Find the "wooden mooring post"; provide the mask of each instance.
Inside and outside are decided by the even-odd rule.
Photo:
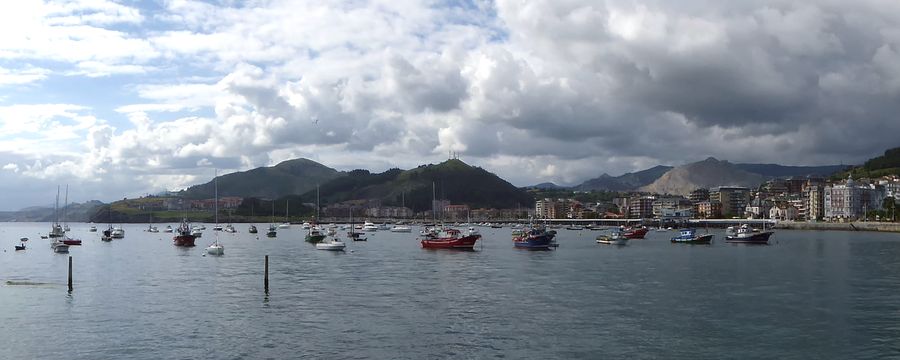
[[[269,257],[267,254],[265,257],[265,263],[264,284],[264,290],[267,295],[268,295],[269,291]],[[71,284],[71,280],[70,279],[70,284]]]
[[[73,259],[72,261],[72,256],[69,256],[68,261],[68,291],[71,292],[73,291],[73,278],[72,271],[73,267],[72,265]]]

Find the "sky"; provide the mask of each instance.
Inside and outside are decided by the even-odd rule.
[[[667,0],[277,1],[108,1],[21,1],[0,1],[0,211],[54,203],[56,186],[69,184],[70,201],[112,200],[177,189],[209,181],[217,168],[220,174],[273,165],[292,158],[306,157],[338,170],[406,168],[445,160],[451,151],[470,164],[482,167],[521,187],[543,182],[572,185],[605,173],[616,175],[660,165],[679,165],[712,156],[730,161],[798,165],[856,164],[900,144],[900,5],[896,0],[818,1],[749,0]]]

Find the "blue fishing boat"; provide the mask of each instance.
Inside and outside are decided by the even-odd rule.
[[[709,234],[697,235],[695,229],[682,229],[679,236],[671,238],[672,243],[702,244],[708,244],[712,241],[713,234]]]
[[[548,231],[540,227],[536,227],[525,231],[522,235],[513,237],[513,242],[515,247],[518,248],[533,250],[547,250],[558,245],[553,240],[556,234],[554,230]]]

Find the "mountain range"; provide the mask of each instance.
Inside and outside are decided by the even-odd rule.
[[[372,173],[366,170],[338,171],[308,159],[293,159],[271,166],[218,176],[219,195],[276,200],[276,211],[283,212],[283,205],[290,196],[291,214],[313,210],[304,204],[315,203],[317,185],[322,205],[357,199],[376,199],[386,206],[405,205],[417,211],[431,209],[432,189],[436,198],[449,200],[452,204],[466,204],[473,208],[485,207],[496,208],[530,207],[534,200],[532,195],[482,168],[471,166],[457,159],[453,159],[437,164],[423,165],[410,170],[391,169],[381,173]],[[769,178],[813,175],[826,177],[845,168],[841,166],[786,166],[774,164],[736,164],[711,158],[677,167],[657,166],[644,170],[617,176],[605,174],[573,187],[564,187],[551,183],[538,184],[530,188],[547,190],[604,191],[639,191],[684,194],[696,188],[726,185],[755,186]],[[53,208],[36,207],[14,212],[0,212],[0,221],[48,221],[54,219]],[[69,216],[70,221],[84,221],[97,216],[98,201],[70,205]],[[189,199],[207,199],[213,196],[214,180],[179,191],[178,196]],[[900,153],[900,149],[891,149],[883,156],[866,163],[893,170],[893,161]],[[256,206],[258,215],[264,205]],[[135,214],[118,214],[127,218]]]

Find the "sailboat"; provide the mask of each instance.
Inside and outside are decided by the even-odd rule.
[[[64,206],[63,210],[64,232],[63,238],[62,242],[66,245],[82,245],[82,241],[79,239],[73,239],[64,233],[70,230],[66,222],[66,209],[68,205],[67,201],[68,197],[68,186],[67,184]]]
[[[214,231],[214,242],[207,248],[207,252],[211,255],[224,255],[224,246],[219,243],[218,233]],[[214,177],[215,181],[215,207],[214,205],[215,216],[214,217],[216,226],[218,227],[218,203],[217,180],[218,180],[217,171]]]
[[[285,222],[279,225],[278,227],[283,229],[290,228],[291,225],[289,221],[289,200],[286,200],[286,211]]]
[[[309,228],[307,235],[305,237],[305,241],[312,243],[320,243],[325,239],[326,235],[321,232],[318,225],[312,224]],[[319,189],[317,185],[317,208],[316,221],[319,217],[318,207],[319,209]],[[340,248],[343,249],[343,247]]]
[[[59,223],[59,211],[58,207],[59,193],[59,186],[58,186],[56,199],[55,202],[55,218],[54,222],[51,226],[51,229],[48,235],[48,237],[52,239],[59,238],[64,236],[64,231],[62,227]]]
[[[249,226],[248,232],[252,234],[257,234],[258,232],[258,230],[254,223]],[[253,205],[251,203],[251,221],[255,220],[255,216],[254,209]]]
[[[352,221],[352,207],[350,207],[349,228],[348,236],[351,240],[356,241],[367,241],[367,238],[363,237],[361,237],[361,233],[357,232],[355,232],[355,228]]]
[[[101,233],[101,240],[105,242],[110,242],[112,239],[112,234],[113,228],[111,224],[111,220],[110,211],[111,205],[107,207],[107,219],[110,223],[108,224],[108,228]]]
[[[152,219],[153,221],[152,212],[150,215],[150,220],[147,232],[154,233],[158,233],[159,231],[157,227],[153,225]]]
[[[272,216],[271,221],[266,234],[267,237],[273,238],[277,236],[277,229],[274,223],[275,205],[273,200],[272,205]]]

